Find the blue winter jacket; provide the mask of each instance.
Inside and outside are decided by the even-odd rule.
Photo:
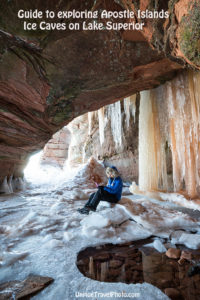
[[[113,178],[109,178],[107,185],[107,186],[104,187],[104,191],[105,190],[112,194],[115,194],[116,198],[120,201],[122,192],[123,184],[121,177],[117,176],[119,177]]]

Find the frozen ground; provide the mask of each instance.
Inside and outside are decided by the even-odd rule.
[[[100,292],[99,298],[95,295],[88,294],[89,299],[134,299],[143,299],[147,300],[168,299],[159,289],[147,283],[141,284],[107,283],[100,282],[84,277],[78,270],[76,266],[76,255],[82,249],[89,246],[107,243],[119,243],[146,238],[154,234],[155,240],[154,246],[159,251],[163,252],[162,237],[167,238],[170,243],[182,243],[192,249],[200,248],[200,212],[191,209],[180,207],[176,204],[171,202],[161,201],[145,196],[138,195],[124,196],[120,203],[111,208],[107,203],[99,205],[97,212],[86,215],[81,215],[75,210],[83,205],[91,192],[96,190],[91,178],[104,182],[105,176],[102,166],[93,161],[84,166],[73,179],[54,184],[42,186],[38,185],[24,192],[0,198],[0,243],[1,247],[0,262],[0,282],[23,279],[30,273],[53,277],[55,282],[32,299],[58,300],[87,299],[75,293],[85,293]],[[117,293],[133,293],[128,297],[117,297],[105,294],[110,292]]]

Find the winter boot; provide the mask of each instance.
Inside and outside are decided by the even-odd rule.
[[[87,214],[88,216],[89,212],[89,209],[86,207],[81,208],[77,209],[78,212],[82,214]]]
[[[86,207],[91,211],[95,212],[96,210],[96,208],[90,206]]]

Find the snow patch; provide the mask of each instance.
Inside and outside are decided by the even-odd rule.
[[[200,247],[200,234],[193,234],[181,231],[175,231],[171,236],[171,242],[175,244],[183,244],[187,247],[191,249],[199,249]]]

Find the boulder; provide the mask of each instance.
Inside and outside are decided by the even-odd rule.
[[[34,295],[46,287],[54,281],[53,278],[40,276],[36,275],[29,275],[25,280],[21,281],[13,281],[2,283],[0,285],[0,300],[9,299],[21,299],[26,297],[30,298],[29,297]]]
[[[180,249],[170,248],[166,251],[166,256],[170,258],[176,259],[180,258],[181,252],[181,250]]]

